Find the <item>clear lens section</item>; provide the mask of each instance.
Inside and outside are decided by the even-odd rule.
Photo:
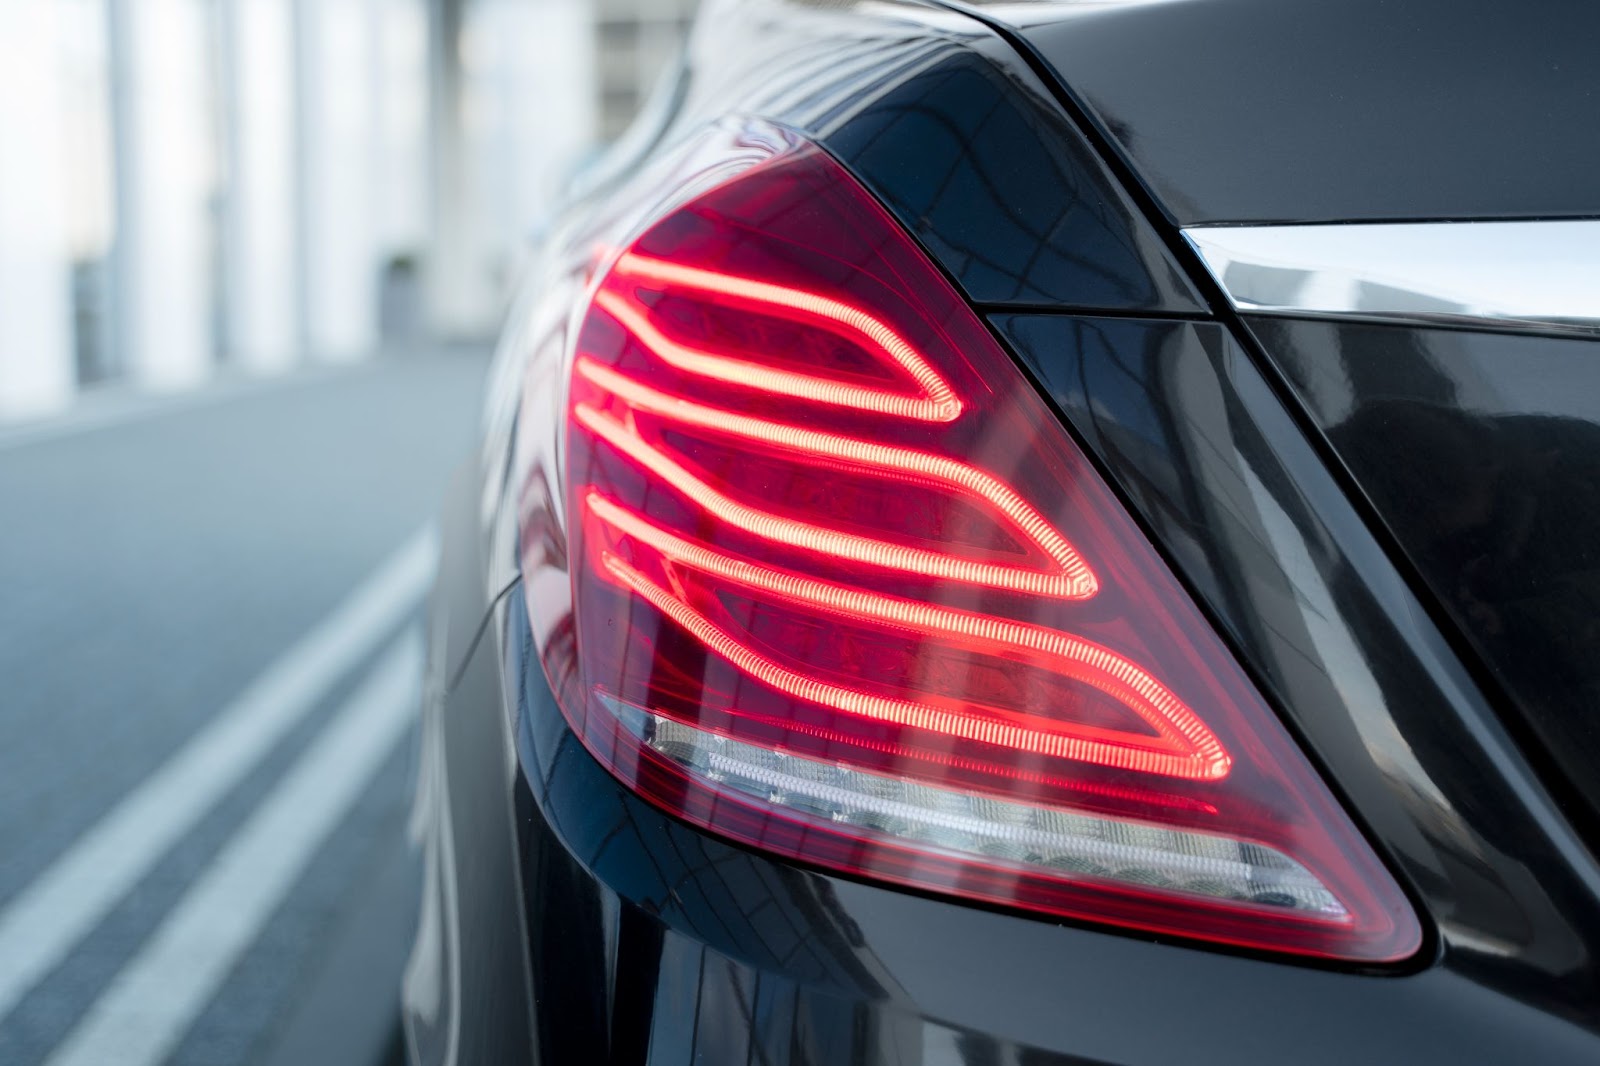
[[[1077,876],[1130,883],[1310,915],[1323,920],[1345,922],[1350,916],[1326,886],[1300,864],[1266,846],[1223,837],[1009,801],[988,794],[935,787],[907,777],[893,777],[741,742],[613,702],[626,724],[651,748],[718,789],[837,826],[849,826],[887,838],[989,862],[997,860],[1056,869]]]
[[[604,259],[572,346],[566,392],[565,520],[547,522],[552,479],[530,472],[522,501],[523,573],[549,597],[553,568],[570,569],[572,618],[542,625],[544,663],[576,732],[616,775],[654,803],[705,828],[776,854],[858,876],[1065,916],[1249,947],[1364,960],[1401,959],[1418,947],[1420,929],[1403,896],[1155,551],[971,309],[866,192],[822,151],[796,143],[674,207]],[[529,374],[528,411],[545,401],[549,378]]]

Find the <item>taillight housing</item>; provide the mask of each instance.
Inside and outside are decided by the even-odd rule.
[[[1418,949],[1421,927],[1402,893],[1146,538],[1034,390],[942,274],[861,186],[821,149],[767,131],[764,150],[743,153],[738,170],[654,213],[619,247],[599,248],[566,357],[562,485],[529,477],[521,511],[557,513],[565,545],[553,551],[551,530],[524,523],[524,571],[568,568],[572,615],[543,656],[573,730],[618,779],[666,811],[744,845],[835,871],[1014,908],[1248,948],[1368,962],[1400,960]]]

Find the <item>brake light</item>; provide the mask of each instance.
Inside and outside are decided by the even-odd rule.
[[[579,737],[621,780],[671,813],[753,847],[842,872],[1025,909],[1253,948],[1368,961],[1401,959],[1417,949],[1421,930],[1402,894],[1147,541],[973,312],[867,193],[821,150],[793,144],[668,212],[604,266],[575,339],[568,398],[565,495],[577,656],[561,703]],[[525,568],[544,549],[525,533]]]

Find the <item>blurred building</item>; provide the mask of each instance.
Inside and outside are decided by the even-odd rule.
[[[538,228],[576,166],[621,132],[680,43],[693,0],[5,0],[0,3],[0,417],[57,409],[103,382],[178,389],[206,380],[220,368],[273,374],[303,363],[366,359],[381,349],[491,332],[523,234]]]
[[[599,137],[607,142],[620,136],[679,49],[695,9],[695,0],[595,0],[595,36],[598,65],[597,80]]]

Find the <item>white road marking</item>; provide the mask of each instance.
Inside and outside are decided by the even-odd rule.
[[[344,603],[283,655],[230,704],[66,850],[0,912],[0,1020],[41,978],[45,977],[182,836],[345,676],[415,609],[431,581],[438,551],[432,528],[418,532]]]
[[[332,720],[114,980],[51,1057],[47,1066],[157,1066],[171,1053],[325,841],[366,788],[417,714],[423,655],[420,633],[414,625],[401,636]]]

